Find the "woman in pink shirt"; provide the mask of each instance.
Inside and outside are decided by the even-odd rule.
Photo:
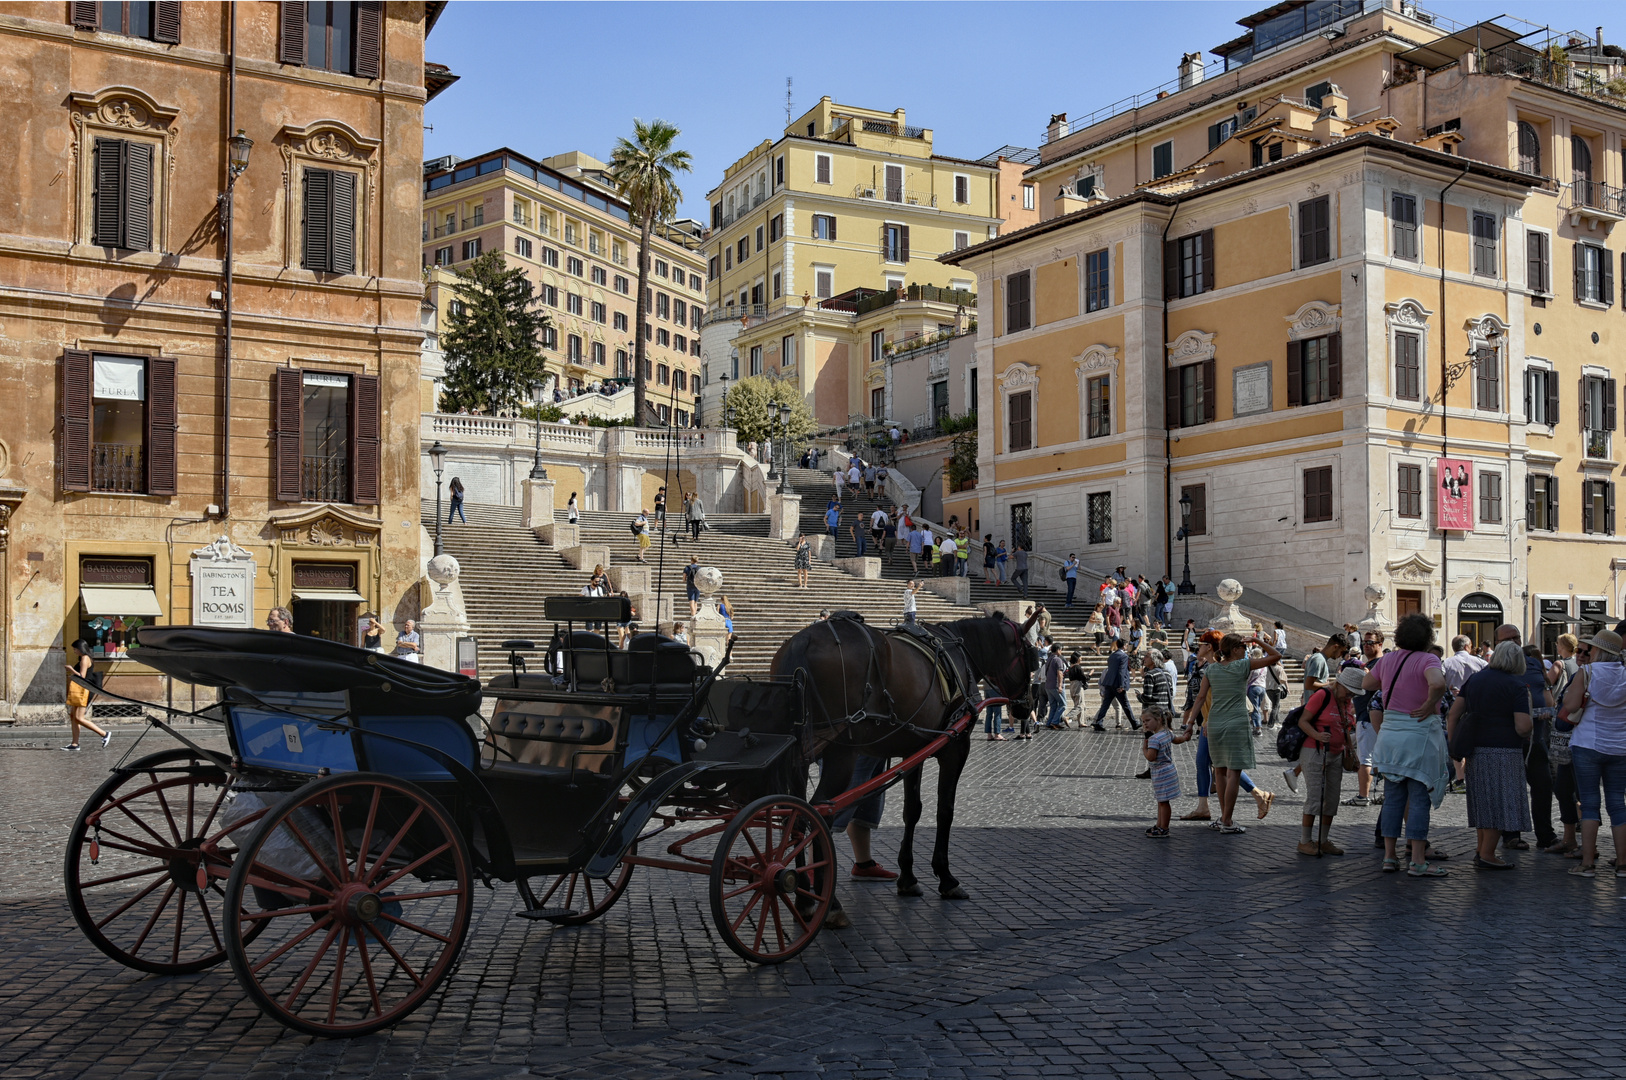
[[[1385,844],[1384,872],[1400,870],[1397,846],[1403,823],[1410,850],[1409,877],[1445,877],[1448,871],[1427,862],[1429,812],[1443,802],[1450,774],[1450,761],[1437,704],[1447,688],[1442,661],[1428,649],[1433,639],[1432,621],[1423,614],[1410,614],[1401,619],[1395,631],[1395,650],[1379,658],[1363,679],[1364,690],[1381,690],[1384,704],[1370,767],[1390,784],[1379,821]]]

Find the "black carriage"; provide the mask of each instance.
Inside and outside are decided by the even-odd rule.
[[[394,1024],[422,1004],[451,973],[468,931],[477,883],[515,882],[523,903],[520,916],[566,926],[589,922],[615,905],[639,865],[708,875],[711,915],[729,948],[753,963],[781,963],[805,949],[823,925],[834,891],[835,855],[826,819],[840,807],[808,805],[796,731],[803,709],[799,682],[726,680],[685,645],[647,634],[622,651],[576,623],[614,623],[627,617],[620,599],[554,598],[547,617],[560,620],[540,657],[533,641],[511,641],[510,670],[487,683],[349,646],[263,631],[149,626],[138,632],[143,662],[185,682],[221,688],[221,702],[193,716],[223,723],[230,752],[206,750],[151,713],[149,719],[185,745],[119,765],[75,821],[66,854],[66,890],[76,922],[103,952],[132,968],[155,973],[195,972],[227,960],[247,993],[268,1014],[292,1029],[320,1036],[356,1036]],[[771,719],[776,735],[750,730],[755,718]],[[483,698],[494,700],[489,721],[481,717]]]

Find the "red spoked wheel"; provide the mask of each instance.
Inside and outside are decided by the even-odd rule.
[[[142,758],[117,771],[93,793],[74,823],[65,853],[64,884],[72,915],[84,933],[102,952],[130,968],[158,974],[185,974],[203,970],[225,959],[225,883],[242,840],[250,832],[260,813],[236,807],[227,797],[231,780],[220,764],[179,747]]]
[[[577,926],[591,922],[611,909],[628,887],[635,866],[621,861],[607,878],[594,878],[580,872],[558,875],[541,879],[540,884],[545,883],[545,888],[532,887],[536,907],[572,912],[568,914],[542,915],[543,920],[560,926]],[[637,852],[635,844],[628,848],[628,855]]]
[[[266,1014],[295,1031],[321,1036],[356,1037],[393,1025],[419,1007],[451,972],[468,929],[473,904],[471,861],[463,834],[436,800],[411,782],[375,773],[352,773],[316,780],[294,791],[266,814],[243,846],[227,885],[227,903],[243,913],[226,931],[226,951],[240,983]]]
[[[711,869],[710,896],[715,924],[730,948],[746,960],[761,964],[781,963],[800,953],[817,935],[831,907],[835,881],[835,852],[826,821],[804,801],[788,795],[772,795],[755,801],[736,814],[721,835]]]

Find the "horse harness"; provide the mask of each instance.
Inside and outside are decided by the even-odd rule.
[[[827,621],[840,656],[845,656],[837,623],[857,623],[867,635],[881,634],[920,652],[928,659],[945,703],[945,715],[952,715],[969,705],[969,689],[976,681],[974,667],[962,640],[937,628],[917,623],[904,623],[889,631],[874,631],[858,612],[833,612]],[[864,688],[858,708],[852,709],[847,698],[846,679],[842,682],[844,715],[827,723],[827,729],[842,732],[834,738],[856,748],[873,745],[901,730],[924,737],[935,737],[941,729],[922,729],[914,723],[925,703],[924,697],[908,717],[899,717],[895,702],[878,669],[877,649],[872,646],[867,655]],[[841,737],[851,731],[851,725],[867,721],[891,725],[893,730],[871,742],[860,743]],[[885,714],[876,714],[865,706],[876,690],[877,684],[886,707]],[[819,695],[817,684],[810,684],[815,695]]]

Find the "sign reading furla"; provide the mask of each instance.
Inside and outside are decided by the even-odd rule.
[[[192,553],[189,566],[192,589],[192,624],[202,626],[244,628],[254,626],[254,581],[256,566],[252,555],[223,536],[214,542]]]

